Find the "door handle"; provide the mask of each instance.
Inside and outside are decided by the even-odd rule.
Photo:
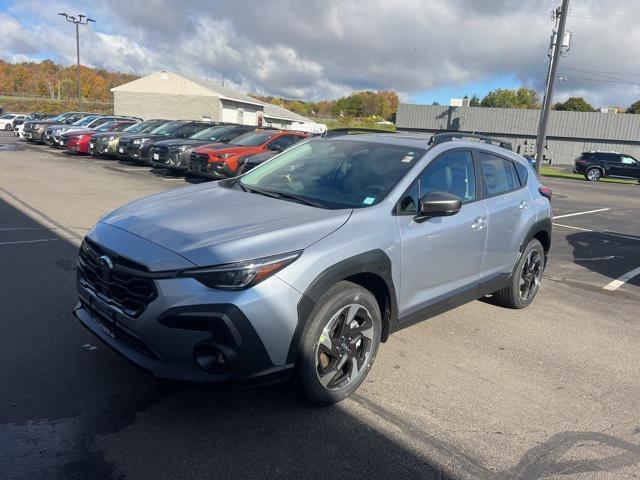
[[[477,217],[474,221],[474,222],[471,226],[472,229],[482,229],[487,223],[487,221],[485,217]]]
[[[528,202],[525,200],[523,200],[519,205],[519,209],[521,209],[522,210],[527,208],[528,206]]]

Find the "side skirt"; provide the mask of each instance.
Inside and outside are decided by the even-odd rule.
[[[433,317],[485,296],[493,293],[507,286],[511,277],[511,274],[504,274],[462,290],[438,300],[412,313],[400,318],[396,322],[391,325],[390,334],[429,319]]]

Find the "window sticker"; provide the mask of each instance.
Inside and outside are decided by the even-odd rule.
[[[413,152],[409,152],[406,156],[401,159],[401,162],[406,163],[410,163],[414,158]]]
[[[376,200],[375,197],[366,197],[363,201],[362,203],[366,205],[372,205],[375,201]]]

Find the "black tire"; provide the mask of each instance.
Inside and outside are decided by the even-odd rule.
[[[499,305],[509,308],[518,309],[525,308],[531,304],[538,292],[541,281],[546,259],[544,250],[542,244],[536,239],[532,239],[528,244],[524,250],[509,281],[509,285],[494,294],[494,298]],[[525,263],[531,265],[532,259],[539,259],[538,271],[532,271],[536,268],[525,267]],[[523,292],[522,289],[526,287],[526,281],[524,277],[530,278],[529,273],[532,275],[531,280],[533,283],[528,291]],[[522,271],[529,268],[531,272]]]
[[[589,181],[598,182],[603,176],[601,169],[594,167],[588,169],[585,173],[585,178]]]
[[[11,124],[9,123],[8,122],[5,126],[5,131],[12,131],[13,129]]]
[[[309,317],[299,341],[295,375],[299,387],[309,400],[318,405],[330,405],[345,399],[359,387],[365,379],[375,359],[380,341],[381,329],[381,318],[379,306],[374,296],[367,290],[351,282],[341,281],[332,287],[319,301]],[[353,320],[347,324],[347,318],[351,309],[355,309]],[[335,326],[332,333],[330,325]],[[355,369],[355,378],[351,377]],[[332,346],[329,350],[327,343]],[[326,383],[321,382],[321,377]],[[324,367],[326,373],[322,373]]]

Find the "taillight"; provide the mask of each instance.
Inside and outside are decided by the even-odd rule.
[[[547,198],[551,201],[552,197],[552,190],[548,187],[544,186],[540,186],[538,189],[539,193],[543,196]]]
[[[578,164],[585,164],[588,162],[585,159],[579,158],[575,160],[575,163]]]

